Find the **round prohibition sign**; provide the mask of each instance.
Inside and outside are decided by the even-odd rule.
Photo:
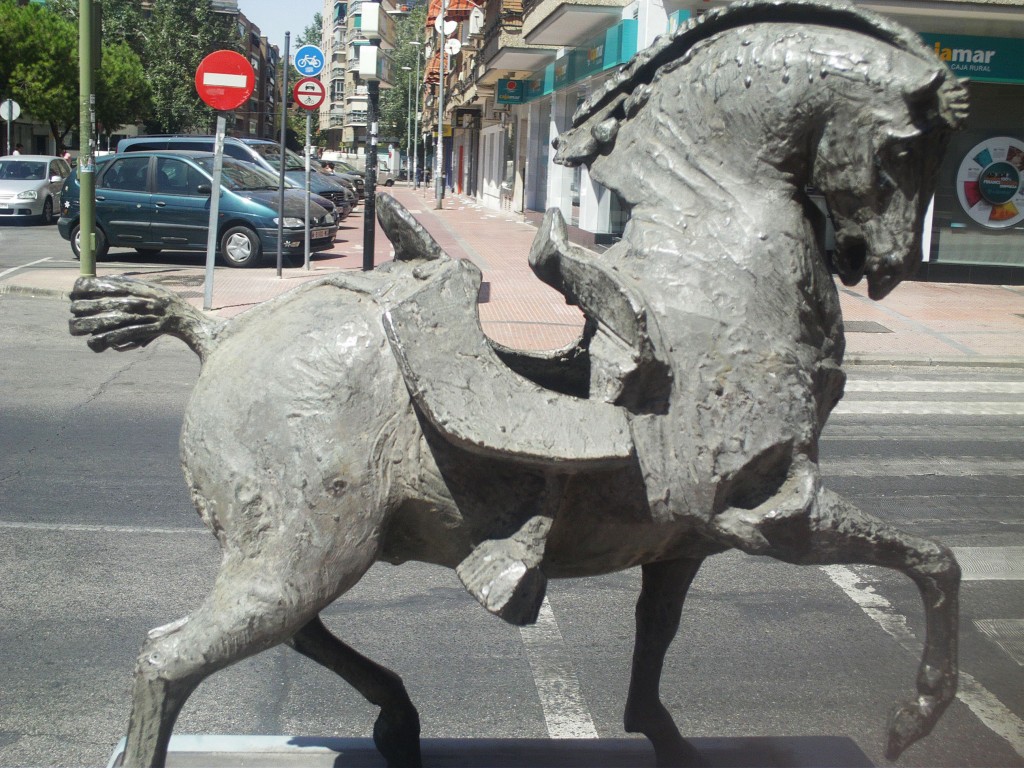
[[[300,80],[295,84],[293,91],[293,96],[297,105],[308,110],[312,110],[316,109],[322,105],[326,96],[326,91],[324,86],[320,80],[312,77],[308,77]]]
[[[255,74],[250,62],[242,55],[230,50],[220,50],[212,53],[204,58],[197,69],[195,77],[195,87],[201,99],[212,108],[223,111],[233,110],[245,103],[251,97],[255,84]]]

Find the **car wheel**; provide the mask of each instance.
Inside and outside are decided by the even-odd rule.
[[[221,238],[221,255],[227,265],[234,267],[251,267],[259,263],[261,256],[261,243],[255,232],[245,226],[238,226],[228,229]]]
[[[138,254],[145,255],[152,255],[160,253],[161,248],[157,247],[135,247],[134,249]]]
[[[44,203],[41,221],[44,225],[52,224],[54,220],[54,215],[53,202],[52,198],[47,197]]]
[[[104,234],[101,229],[95,228],[95,251],[94,256],[97,261],[103,259],[107,253],[109,247]],[[81,234],[79,225],[76,224],[71,231],[70,236],[70,240],[73,253],[75,259],[80,261],[80,242]]]
[[[392,179],[388,179],[385,183],[385,187],[390,187],[394,185],[394,180]]]

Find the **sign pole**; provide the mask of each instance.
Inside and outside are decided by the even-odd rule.
[[[213,299],[214,267],[217,249],[219,214],[219,204],[223,163],[223,153],[226,130],[226,120],[223,113],[218,112],[216,123],[215,153],[212,177],[209,221],[207,243],[203,309],[208,310],[212,309]]]
[[[307,110],[306,117],[305,156],[305,214],[304,259],[305,269],[310,271],[310,183],[311,161],[310,155],[311,129],[311,112]]]
[[[95,175],[94,144],[92,136],[93,80],[92,40],[93,36],[93,0],[79,0],[79,73],[80,83],[79,106],[79,151],[78,164],[80,191],[79,255],[80,259],[80,275],[96,276],[95,247]]]
[[[375,191],[377,171],[377,145],[379,90],[379,81],[370,79],[367,83],[369,133],[367,142],[365,181],[363,260],[362,269],[367,272],[374,269],[375,230],[376,226],[375,205]]]
[[[285,153],[288,101],[288,90],[287,86],[288,78],[290,38],[290,32],[285,32],[284,55],[282,62],[282,74],[281,107],[282,111],[281,120],[279,150],[280,165],[279,174],[279,207],[276,264],[278,278],[282,277],[283,243],[283,220],[285,189]]]

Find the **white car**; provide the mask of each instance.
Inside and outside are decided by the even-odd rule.
[[[60,158],[44,155],[14,155],[0,157],[0,221],[30,218],[49,224],[56,220],[60,190],[71,170],[67,162]]]

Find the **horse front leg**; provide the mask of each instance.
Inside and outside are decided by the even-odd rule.
[[[660,681],[666,653],[678,630],[682,608],[689,588],[702,563],[702,557],[642,565],[642,589],[636,608],[636,634],[629,689],[624,716],[624,727],[627,732],[644,734],[653,744],[658,766],[692,766],[701,764],[698,753],[681,735],[672,717],[660,699]]]
[[[797,564],[865,564],[890,568],[904,573],[917,585],[924,605],[926,632],[923,653],[917,674],[917,697],[894,708],[889,718],[886,757],[893,761],[911,744],[929,734],[956,694],[958,674],[957,649],[960,569],[950,549],[931,540],[913,536],[863,512],[818,484],[817,467],[807,462],[774,498],[752,510],[730,508],[715,520],[723,540],[750,554],[766,555]]]
[[[374,743],[385,758],[388,766],[400,766],[404,768],[417,768],[422,765],[420,745],[420,722],[418,712],[409,697],[402,680],[397,674],[357,652],[331,633],[318,616],[301,628],[286,644],[300,653],[336,673],[357,690],[371,703],[381,707],[374,726]]]

